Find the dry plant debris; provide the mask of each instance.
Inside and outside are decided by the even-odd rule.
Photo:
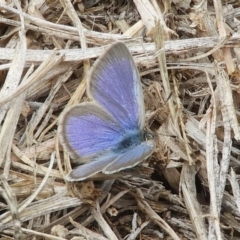
[[[157,0],[106,0],[78,0],[28,1],[6,0],[0,2],[0,170],[1,177],[0,192],[0,239],[92,239],[106,240],[125,239],[129,240],[182,239],[240,239],[240,194],[239,185],[240,159],[239,98],[240,74],[240,2],[236,0],[227,1],[189,0],[177,1]],[[88,100],[85,94],[85,79],[93,62],[104,50],[107,46],[116,41],[122,41],[128,46],[140,71],[145,97],[147,127],[153,128],[159,135],[157,147],[153,155],[141,165],[112,175],[99,174],[85,182],[71,183],[65,182],[64,176],[71,168],[70,159],[59,144],[57,133],[58,116],[67,106]]]

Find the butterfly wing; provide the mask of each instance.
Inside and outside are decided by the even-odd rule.
[[[131,55],[126,46],[122,43],[118,42],[110,47],[95,63],[88,79],[88,94],[96,102],[88,103],[83,103],[70,108],[62,114],[59,126],[60,140],[62,144],[72,156],[80,158],[80,162],[88,162],[83,165],[79,166],[67,175],[67,180],[72,181],[82,180],[101,171],[108,174],[132,167],[142,161],[151,154],[155,146],[154,141],[146,141],[132,147],[127,147],[125,152],[117,153],[112,150],[129,134],[137,133],[138,131],[143,129],[144,123],[144,107],[142,89],[138,71]]]
[[[81,157],[83,163],[88,159],[93,159],[97,155],[114,147],[118,143],[120,138],[124,135],[124,132],[120,126],[114,120],[114,119],[99,106],[94,103],[83,103],[72,107],[63,113],[59,123],[59,132],[60,140],[62,144],[68,151],[73,157]]]
[[[155,147],[155,142],[151,140],[143,142],[132,149],[121,154],[114,153],[110,151],[106,154],[101,155],[97,159],[80,166],[72,170],[65,178],[69,181],[80,181],[90,177],[101,171],[106,174],[111,174],[127,168],[130,168],[138,164],[148,157],[153,151]]]
[[[142,90],[138,70],[128,49],[123,43],[117,42],[110,47],[95,63],[88,79],[88,95],[94,99],[109,112],[124,129],[129,130],[142,129],[144,124],[144,106]]]
[[[74,169],[68,174],[65,177],[66,180],[71,181],[81,181],[100,172],[108,165],[117,157],[116,154],[113,154],[109,152],[109,153],[98,157],[97,159],[90,162],[86,163],[83,165],[79,166]]]
[[[118,155],[118,157],[103,169],[102,172],[106,174],[111,174],[127,168],[130,168],[138,164],[148,157],[153,151],[155,147],[155,143],[153,140],[150,140],[143,142],[139,145],[138,145],[131,149],[120,155]]]

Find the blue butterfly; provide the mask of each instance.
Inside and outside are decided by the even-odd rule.
[[[71,107],[62,114],[59,125],[59,130],[60,140],[63,146],[72,157],[77,159],[79,163],[84,163],[71,171],[65,178],[69,181],[78,181],[83,180],[99,172],[106,174],[110,174],[128,168],[135,166],[151,155],[156,145],[153,136],[150,132],[144,130],[144,119],[145,113],[142,89],[139,74],[137,68],[129,51],[125,44],[118,42],[109,47],[103,54],[94,64],[87,82],[87,94],[93,101],[76,105]]]

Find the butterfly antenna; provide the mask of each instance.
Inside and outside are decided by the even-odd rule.
[[[172,96],[173,92],[171,91],[165,102],[165,105],[168,101]]]
[[[174,138],[178,137],[175,135],[161,134],[162,133],[158,134],[160,133],[154,133],[157,135],[165,136],[173,138]],[[167,100],[166,98],[164,105],[165,103],[165,106],[168,101],[172,96],[173,92],[171,91],[167,98]],[[153,117],[153,118],[150,123],[149,126],[149,130],[151,126],[154,122],[155,121],[157,121],[156,117]],[[160,109],[158,109],[157,111],[156,109],[155,116],[156,116],[159,111],[160,113]]]

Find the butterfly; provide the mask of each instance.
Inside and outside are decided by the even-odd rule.
[[[59,131],[60,141],[66,151],[82,165],[72,170],[65,178],[69,181],[79,181],[101,172],[105,174],[111,174],[127,168],[130,168],[138,164],[151,155],[155,148],[156,144],[152,132],[144,130],[145,113],[142,88],[138,70],[135,64],[132,56],[125,44],[121,42],[116,42],[107,49],[96,61],[93,66],[87,80],[87,95],[93,101],[77,104],[64,111],[60,117],[59,126]]]

